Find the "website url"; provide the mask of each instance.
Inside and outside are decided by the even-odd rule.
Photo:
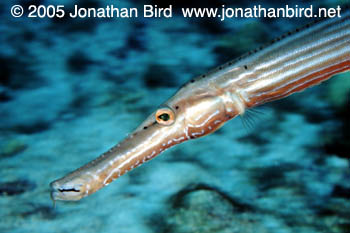
[[[290,18],[294,18],[303,17],[310,18],[329,17],[327,18],[341,17],[341,9],[340,5],[335,8],[319,8],[315,11],[312,5],[308,7],[300,7],[296,4],[293,8],[287,5],[285,7],[277,8],[266,8],[259,5],[255,5],[249,8],[233,8],[227,7],[226,8],[224,4],[221,8],[182,8],[182,13],[185,18],[220,18],[221,21],[231,18]]]

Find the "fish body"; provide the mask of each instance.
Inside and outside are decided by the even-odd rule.
[[[229,62],[205,74],[195,78],[185,85],[173,96],[148,117],[138,128],[119,144],[86,165],[51,183],[51,196],[53,200],[62,200],[71,201],[78,200],[93,193],[109,184],[114,180],[156,156],[168,148],[185,141],[201,137],[209,134],[221,127],[224,123],[238,115],[242,115],[247,109],[255,107],[264,103],[282,98],[310,87],[316,85],[338,73],[348,71],[350,67],[350,11],[346,10],[341,17],[322,21],[309,25],[276,39],[268,46],[259,48],[235,60]]]

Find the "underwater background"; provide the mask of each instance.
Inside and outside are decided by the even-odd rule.
[[[266,7],[281,7],[288,4],[334,7],[347,1],[263,1],[252,3],[244,1],[226,2],[222,0],[184,1],[106,1],[90,0],[68,1],[23,0],[0,2],[0,232],[108,232],[129,233],[171,232],[286,233],[299,232],[350,233],[350,72],[341,74],[315,87],[281,100],[264,105],[256,115],[233,119],[214,134],[175,146],[149,162],[119,178],[109,186],[78,202],[58,202],[54,209],[50,196],[49,183],[88,162],[119,142],[183,84],[192,78],[257,47],[288,31],[312,21],[312,19],[255,19],[186,19],[175,14],[172,18],[91,19],[47,19],[14,18],[9,13],[12,5],[64,4],[67,9],[77,3],[81,7],[103,7],[110,3],[120,7],[137,7],[142,8],[143,4],[173,5],[173,9],[184,7],[213,7],[225,4],[231,7],[247,7],[258,3]]]

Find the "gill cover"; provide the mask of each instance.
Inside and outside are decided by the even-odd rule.
[[[195,138],[203,136],[213,132],[218,129],[219,129],[222,124],[227,120],[224,102],[222,100],[219,96],[206,96],[199,99],[196,99],[190,102],[187,107],[185,113],[186,125],[189,138]]]

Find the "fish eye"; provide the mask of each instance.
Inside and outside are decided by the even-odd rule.
[[[174,112],[169,108],[162,108],[158,110],[157,111],[155,115],[156,120],[159,124],[166,125],[170,125],[174,122],[175,118]]]
[[[159,114],[158,118],[164,121],[168,121],[170,119],[170,115],[168,113],[164,113],[160,115]]]

